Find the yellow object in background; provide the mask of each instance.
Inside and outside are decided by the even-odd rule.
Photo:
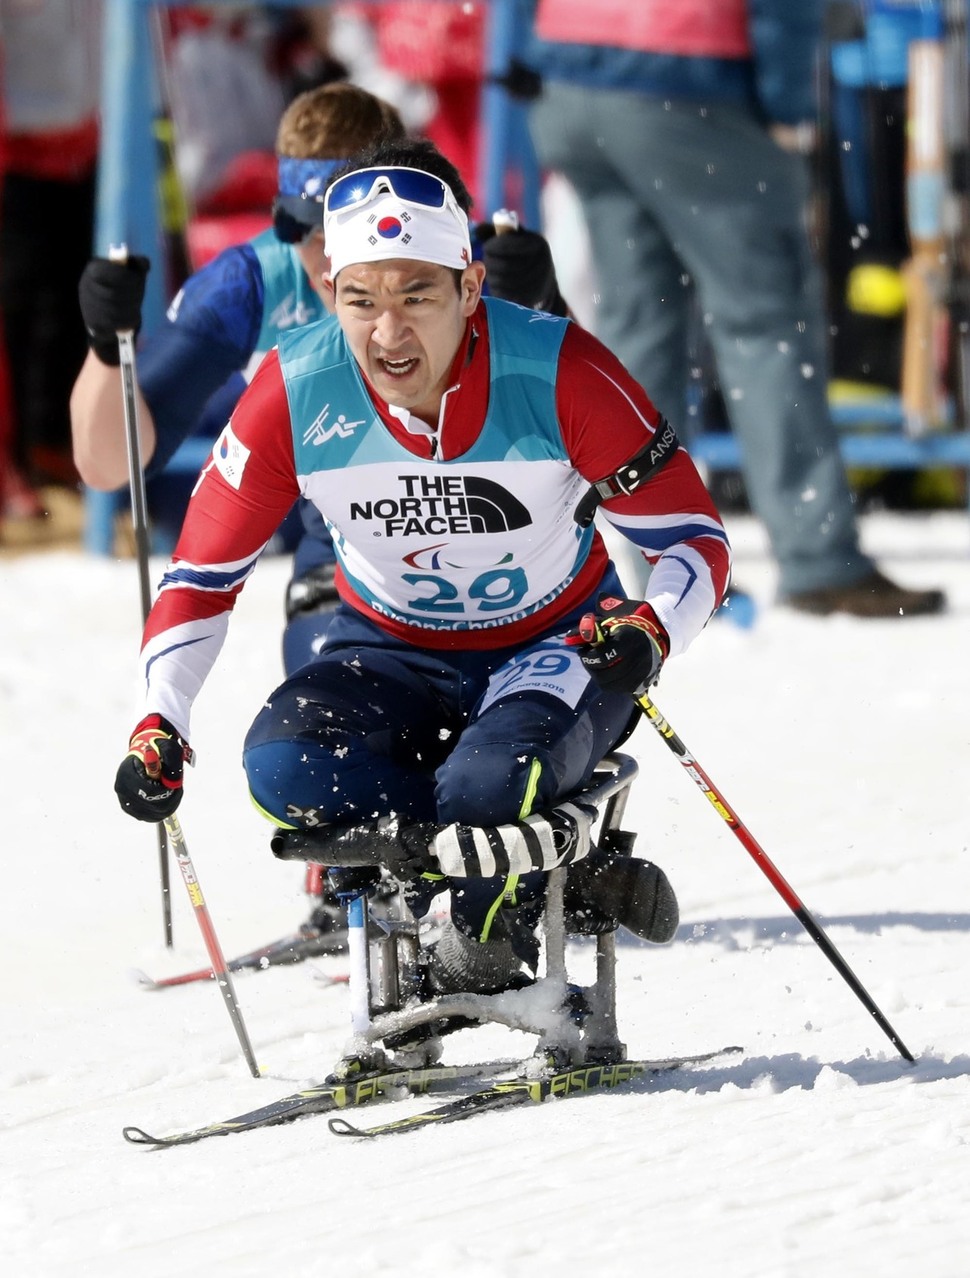
[[[907,297],[905,281],[900,270],[884,264],[871,263],[855,267],[849,274],[846,287],[846,303],[853,312],[887,318],[897,317],[905,310]]]

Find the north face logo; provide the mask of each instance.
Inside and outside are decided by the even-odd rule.
[[[518,498],[494,481],[473,476],[442,476],[424,474],[397,476],[404,489],[403,495],[350,504],[351,521],[381,521],[385,536],[482,534],[501,533],[528,526],[532,521],[528,510]]]

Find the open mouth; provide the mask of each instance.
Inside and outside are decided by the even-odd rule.
[[[417,358],[410,358],[393,360],[384,358],[377,361],[382,371],[392,378],[403,378],[412,372],[417,366],[418,362]]]

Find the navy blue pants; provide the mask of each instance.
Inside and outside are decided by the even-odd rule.
[[[514,822],[569,795],[588,781],[597,763],[623,738],[632,717],[628,697],[603,693],[589,679],[576,653],[561,638],[589,606],[588,602],[550,634],[522,647],[482,651],[427,651],[391,638],[345,606],[339,606],[322,652],[272,693],[246,736],[243,759],[252,796],[259,807],[279,825],[308,828],[324,822],[355,823],[394,814],[403,819],[490,825]],[[457,885],[464,899],[480,897],[485,909],[508,889],[505,881],[482,880],[480,889],[466,882]]]
[[[282,653],[284,670],[289,676],[314,659],[321,649],[334,614],[334,603],[295,614],[287,622],[282,641]],[[331,537],[322,516],[309,501],[302,499],[295,506],[303,531],[294,553],[291,581],[297,580],[317,567],[335,564],[335,554]]]

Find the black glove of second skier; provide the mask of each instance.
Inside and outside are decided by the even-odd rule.
[[[332,608],[340,602],[335,583],[335,563],[329,562],[317,565],[304,573],[291,579],[287,588],[285,604],[286,620],[290,621],[296,616],[321,610],[325,608]]]
[[[566,636],[566,643],[576,648],[585,668],[600,687],[606,691],[638,695],[656,682],[669,651],[669,637],[650,604],[603,595],[598,602],[597,611],[582,617],[576,631]]]
[[[150,263],[148,257],[131,255],[124,262],[95,257],[86,265],[79,281],[78,292],[81,313],[87,332],[90,347],[102,362],[111,366],[119,366],[117,333],[129,330],[137,335],[141,325],[141,310]]]
[[[117,770],[115,792],[124,811],[138,820],[157,823],[172,815],[182,799],[184,763],[193,761],[193,751],[168,720],[156,713],[145,717],[137,726],[130,739],[128,753]]]
[[[492,296],[524,306],[564,317],[568,314],[568,308],[560,293],[549,243],[541,234],[520,228],[498,235],[492,222],[485,222],[475,227],[475,237],[481,245],[483,261],[486,267],[488,288]]]

